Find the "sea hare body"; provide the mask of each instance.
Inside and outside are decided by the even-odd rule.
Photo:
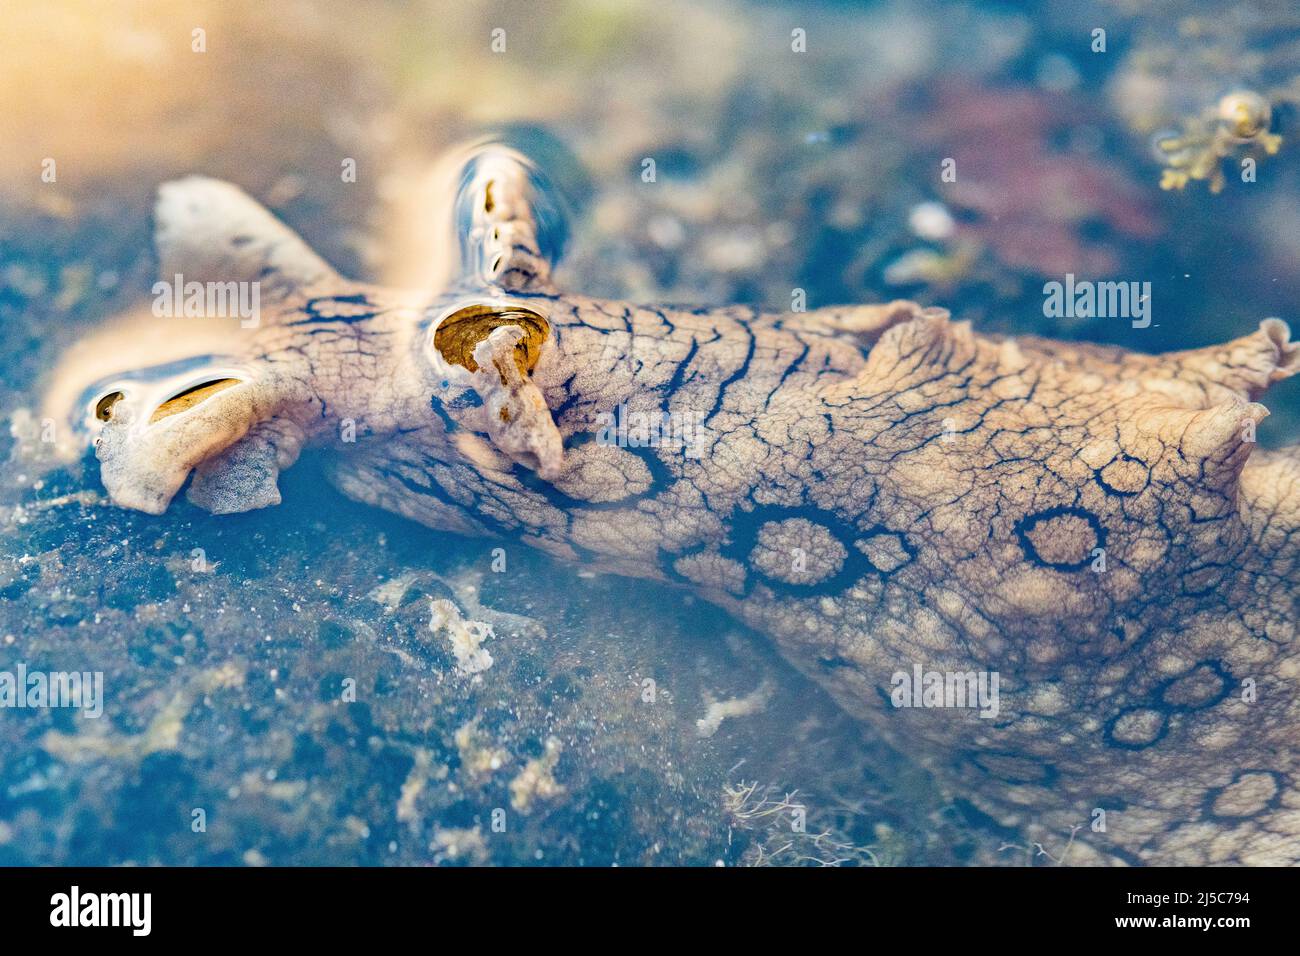
[[[198,178],[163,187],[157,213],[163,271],[189,280],[262,282],[260,326],[239,347],[177,383],[201,398],[155,418],[169,391],[121,388],[97,426],[103,481],[116,504],[160,513],[193,472],[189,498],[212,511],[238,511],[278,502],[277,477],[309,442],[333,448],[333,479],[344,493],[440,529],[521,539],[557,557],[690,588],[773,638],[787,659],[885,738],[935,772],[993,841],[1063,846],[1077,827],[1070,862],[1300,863],[1298,586],[1300,582],[1300,451],[1262,452],[1253,442],[1266,388],[1300,368],[1300,353],[1278,319],[1222,346],[1155,356],[1089,345],[984,336],[940,310],[905,302],[768,315],[749,308],[682,309],[639,306],[563,293],[551,283],[545,231],[534,218],[535,172],[515,153],[488,150],[465,178],[461,197],[464,278],[436,296],[409,296],[345,280],[235,187]],[[1000,697],[992,711],[921,693],[900,708],[897,691],[912,674],[997,674]]]

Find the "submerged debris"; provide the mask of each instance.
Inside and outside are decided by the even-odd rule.
[[[179,749],[181,735],[186,718],[204,696],[217,690],[242,687],[246,678],[245,669],[232,661],[215,667],[199,671],[157,711],[142,732],[135,734],[114,732],[107,721],[96,721],[84,731],[71,734],[51,729],[41,739],[41,746],[46,752],[70,763],[82,763],[104,758],[140,761],[152,754]]]
[[[1272,0],[1245,5],[1228,5],[1213,10],[1179,0],[1168,0],[1157,17],[1146,11],[1132,25],[1131,46],[1107,84],[1114,109],[1139,137],[1148,138],[1161,169],[1161,188],[1182,190],[1191,181],[1206,181],[1212,193],[1220,192],[1235,172],[1246,182],[1255,182],[1257,160],[1278,153],[1284,139],[1273,126],[1284,108],[1300,104],[1300,72],[1295,39],[1300,20],[1294,3]]]
[[[723,701],[709,701],[705,716],[696,721],[697,731],[700,737],[712,737],[717,731],[723,720],[732,717],[747,716],[762,712],[766,707],[771,698],[773,690],[771,683],[765,680],[755,691],[742,698],[734,698]]]
[[[461,766],[470,781],[475,782],[488,777],[510,760],[510,754],[502,748],[494,746],[492,740],[479,726],[477,717],[458,728],[454,735],[454,741],[460,758]]]
[[[401,786],[396,812],[396,819],[417,827],[420,817],[417,810],[417,802],[429,779],[432,760],[431,752],[424,748],[416,748],[413,755],[413,765],[406,779]]]
[[[465,828],[436,829],[429,846],[433,854],[432,862],[436,864],[451,863],[465,863],[473,865],[484,865],[489,859],[487,846],[483,833],[479,827]]]
[[[740,859],[747,866],[798,865],[806,866],[883,865],[882,857],[872,847],[858,844],[850,835],[833,826],[809,826],[809,806],[798,798],[798,791],[783,793],[772,786],[760,787],[758,782],[725,785],[722,792],[723,807],[732,829],[751,832],[754,838]],[[884,823],[876,826],[876,836],[883,843],[890,843],[895,837]]]
[[[563,793],[565,789],[554,779],[553,772],[563,748],[559,740],[553,736],[546,739],[544,753],[539,757],[529,760],[521,772],[510,782],[511,804],[516,811],[526,813],[530,811],[534,798],[547,799]]]
[[[1192,180],[1207,180],[1211,192],[1218,194],[1226,184],[1223,163],[1225,159],[1257,149],[1270,156],[1279,152],[1283,137],[1269,131],[1273,112],[1270,101],[1252,90],[1239,90],[1226,95],[1204,114],[1187,119],[1182,132],[1157,139],[1155,145],[1165,164],[1160,183],[1162,190],[1182,189]]]
[[[477,674],[490,668],[494,662],[490,653],[481,647],[482,643],[494,636],[492,626],[483,622],[464,619],[459,610],[450,600],[438,599],[431,602],[432,615],[429,627],[436,634],[444,631],[451,645],[451,649],[456,659],[458,672],[465,676]]]

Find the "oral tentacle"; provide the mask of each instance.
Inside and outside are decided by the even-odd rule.
[[[241,440],[256,424],[274,419],[294,398],[296,389],[288,383],[251,379],[218,391],[191,407],[156,419],[128,403],[115,403],[96,441],[96,453],[101,465],[101,479],[113,503],[155,514],[163,513],[194,467],[216,457]],[[205,481],[210,487],[212,479],[210,472]]]
[[[161,185],[155,207],[155,239],[162,281],[169,282],[179,275],[183,283],[217,283],[236,282],[257,283],[261,301],[275,301],[317,283],[338,281],[340,276],[295,233],[235,185],[200,176],[192,176]]]

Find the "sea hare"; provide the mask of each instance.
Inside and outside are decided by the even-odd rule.
[[[1300,446],[1273,453],[1253,443],[1268,386],[1300,369],[1300,351],[1277,318],[1224,345],[1157,356],[1085,344],[981,335],[943,310],[905,301],[777,314],[751,308],[681,309],[595,299],[560,291],[550,279],[559,234],[540,171],[511,149],[484,148],[465,169],[457,202],[463,273],[444,291],[411,295],[346,280],[236,186],[198,177],[163,185],[156,209],[162,275],[202,283],[258,283],[260,322],[224,354],[199,354],[105,384],[87,403],[105,487],[115,504],[159,514],[188,481],[190,501],[218,513],[278,503],[277,477],[309,444],[329,447],[333,482],[346,494],[451,533],[506,536],[567,560],[690,589],[771,637],[787,659],[884,738],[931,770],[991,843],[1072,845],[1070,862],[1300,863],[1300,657],[1295,644],[1300,571]],[[933,706],[949,693],[897,706],[900,681],[991,672],[1000,677],[998,707]]]

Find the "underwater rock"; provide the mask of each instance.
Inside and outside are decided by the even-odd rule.
[[[969,220],[956,224],[955,236],[987,246],[1006,266],[1049,276],[1072,272],[1109,275],[1120,269],[1124,239],[1148,239],[1157,232],[1157,218],[1141,189],[1122,168],[1078,148],[1062,149],[1054,144],[1064,132],[1076,130],[1083,120],[1076,99],[1067,95],[1049,97],[1036,90],[947,83],[939,85],[926,101],[911,135],[934,153],[955,159],[954,180],[943,184],[943,198]],[[1104,224],[1111,232],[1099,237],[1084,233],[1084,223]]]

